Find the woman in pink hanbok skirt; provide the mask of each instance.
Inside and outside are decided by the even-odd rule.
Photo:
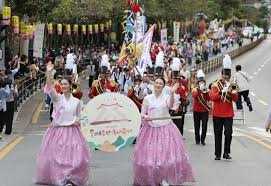
[[[162,91],[165,85],[165,81],[162,77],[155,80],[154,89],[154,93],[145,97],[142,107],[142,127],[135,146],[133,163],[134,177],[134,186],[142,186],[177,185],[190,184],[195,182],[191,165],[189,161],[189,157],[184,145],[183,139],[178,129],[174,124],[171,119],[157,120],[153,120],[161,117],[165,118],[170,117],[169,112],[169,108],[172,108],[174,100],[174,92],[178,89],[178,84],[174,85],[171,91],[170,95],[163,94]]]
[[[52,85],[52,78],[48,74],[45,90],[52,98],[54,105],[53,121],[51,125],[45,133],[40,150],[37,157],[37,172],[36,183],[41,184],[61,186],[84,186],[88,184],[89,173],[90,153],[86,142],[80,130],[79,117],[81,109],[80,101],[76,98],[72,96],[70,89],[71,82],[66,79],[61,80],[61,85],[63,94],[58,96]]]

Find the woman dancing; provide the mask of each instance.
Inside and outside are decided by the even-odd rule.
[[[79,99],[72,96],[71,89],[71,82],[67,79],[62,79],[61,82],[62,94],[57,94],[54,88],[51,72],[54,69],[48,65],[47,70],[47,79],[45,88],[45,92],[49,94],[53,101],[54,106],[53,119],[52,123],[44,135],[41,147],[37,157],[37,174],[36,183],[39,184],[55,185],[60,186],[84,186],[87,184],[89,176],[89,171],[90,153],[86,142],[80,130],[79,115],[80,117],[81,105]]]
[[[169,110],[173,105],[174,101],[174,93],[178,87],[178,83],[173,86],[170,95],[163,94],[162,92],[165,85],[165,80],[162,78],[156,78],[154,85],[154,93],[145,97],[143,101],[142,110],[142,127],[135,146],[133,163],[134,175],[134,185],[137,186],[177,185],[196,182],[195,181],[193,174],[192,168],[189,162],[189,157],[184,145],[183,139],[178,129],[174,124],[171,119],[165,119],[166,118],[170,117]],[[160,117],[164,118],[165,120],[156,120]]]

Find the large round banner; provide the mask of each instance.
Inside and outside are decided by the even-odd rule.
[[[102,151],[109,152],[115,152],[127,146],[132,144],[139,132],[141,121],[140,114],[137,107],[132,100],[125,96],[117,93],[105,93],[100,95],[89,101],[89,102],[84,108],[81,114],[81,121],[82,131],[88,142],[93,149],[98,149]]]

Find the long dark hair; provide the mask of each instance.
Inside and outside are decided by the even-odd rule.
[[[163,81],[165,87],[166,83],[166,82],[164,78],[160,76],[158,76],[155,80],[155,81],[159,79]]]

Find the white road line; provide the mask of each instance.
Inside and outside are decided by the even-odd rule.
[[[259,102],[264,105],[267,106],[269,105],[264,101],[260,99],[258,99],[258,103]]]

